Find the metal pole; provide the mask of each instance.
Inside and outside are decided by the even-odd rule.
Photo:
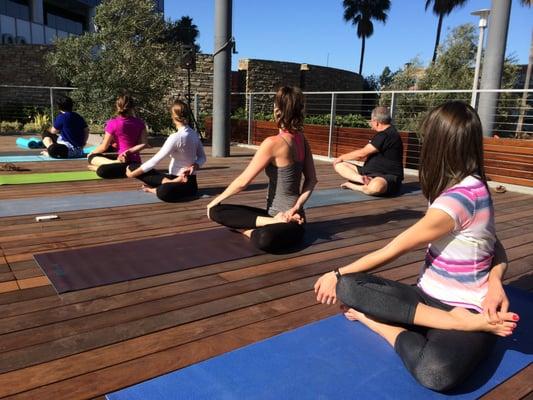
[[[232,0],[215,0],[215,29],[214,62],[213,99],[213,132],[212,157],[225,157],[229,156],[230,117],[230,93],[231,87],[230,83],[232,39]]]
[[[476,58],[475,73],[473,83],[472,95],[471,100],[471,107],[476,108],[477,97],[477,93],[479,77],[482,49],[483,45],[484,27],[480,27],[479,40]]]
[[[51,122],[53,125],[54,118],[54,114],[53,97],[53,88],[51,88],[49,89],[50,99],[50,106]]]
[[[487,26],[487,20],[490,10],[479,10],[470,14],[479,16],[479,35],[477,51],[476,57],[475,70],[471,100],[471,107],[476,108],[479,80],[479,75],[480,71],[482,50],[483,50],[484,34],[485,27]]]
[[[249,146],[250,145],[252,144],[252,131],[253,111],[253,95],[251,92],[248,96],[248,138],[247,142]]]
[[[336,104],[337,94],[332,92],[331,97],[330,119],[329,131],[328,144],[328,157],[331,158],[332,156],[332,142],[333,132],[335,125]]]
[[[503,68],[511,5],[511,0],[492,0],[490,23],[487,46],[485,53],[484,66],[480,85],[481,89],[499,89],[501,85],[501,80]],[[493,136],[494,119],[498,100],[498,92],[481,92],[479,96],[478,112],[482,123],[484,136]]]

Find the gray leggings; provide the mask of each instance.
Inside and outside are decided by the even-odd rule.
[[[491,350],[497,337],[486,332],[472,332],[426,328],[412,325],[417,304],[421,303],[447,311],[454,308],[429,296],[416,286],[411,286],[364,273],[355,273],[342,276],[337,285],[337,296],[344,304],[361,312],[377,321],[406,328],[397,338],[394,347],[406,367],[419,383],[428,388],[437,391],[446,391],[455,387],[466,379]]]

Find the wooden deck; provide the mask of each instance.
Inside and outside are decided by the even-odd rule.
[[[419,195],[309,209],[307,213],[308,220],[338,234],[338,239],[315,244],[295,254],[283,255],[264,255],[70,293],[58,296],[33,260],[32,254],[60,249],[84,247],[211,228],[216,226],[205,217],[206,198],[180,204],[161,203],[60,213],[60,220],[37,224],[32,216],[0,218],[0,397],[23,399],[58,399],[101,398],[104,394],[180,368],[337,313],[337,306],[317,305],[311,288],[319,275],[381,246],[422,215],[426,207],[426,201]],[[506,248],[511,262],[505,282],[533,292],[533,219],[532,196],[508,192],[494,195],[498,234]],[[14,199],[134,189],[140,186],[137,181],[123,179],[31,185],[0,186],[0,199]],[[201,187],[221,189],[244,168],[253,152],[240,148],[232,148],[232,157],[225,159],[210,159],[198,179]],[[486,395],[486,399],[519,399],[533,396],[533,365],[525,369]],[[420,249],[377,271],[379,275],[404,282],[414,282],[424,254]],[[19,164],[34,171],[81,170],[85,168],[84,160]],[[252,189],[235,198],[241,203],[264,205],[266,177],[261,176]],[[317,162],[320,190],[334,187],[341,183],[329,164]],[[5,151],[13,149],[14,138],[0,138],[0,150]]]

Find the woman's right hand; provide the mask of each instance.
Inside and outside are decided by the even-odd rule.
[[[314,286],[315,293],[317,294],[317,301],[323,304],[336,304],[336,292],[337,278],[334,272],[332,271],[321,276],[317,281]]]

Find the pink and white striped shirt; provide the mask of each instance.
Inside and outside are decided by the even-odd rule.
[[[429,245],[426,253],[425,262],[419,279],[418,286],[429,295],[451,305],[474,309],[478,311],[482,310],[481,304],[487,292],[488,286],[488,278],[494,254],[494,245],[496,240],[494,220],[494,210],[490,194],[484,183],[476,177],[470,176],[442,193],[429,207],[445,211],[455,222],[455,230]]]

